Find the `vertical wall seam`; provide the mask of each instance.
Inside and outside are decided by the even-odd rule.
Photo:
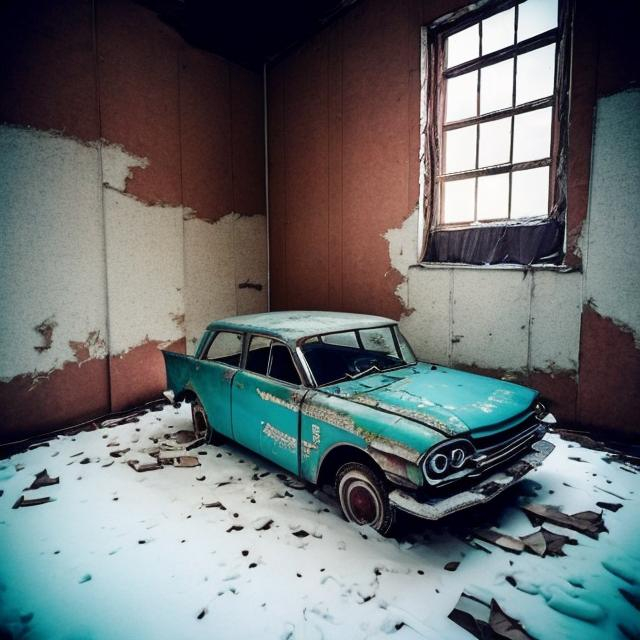
[[[177,98],[178,132],[179,173],[180,195],[180,199],[182,214],[182,256],[183,272],[182,293],[184,316],[185,352],[188,353],[189,347],[188,342],[187,299],[186,290],[187,284],[186,280],[187,276],[187,263],[186,238],[184,185],[183,181],[184,173],[183,144],[182,101],[181,88],[181,55],[182,47],[177,47],[176,62],[177,76],[176,80],[177,84]]]
[[[98,47],[97,14],[96,1],[92,0],[92,37],[93,41],[95,88],[96,92],[96,109],[98,124],[98,142],[97,146],[98,158],[98,175],[97,175],[103,231],[104,278],[105,294],[105,324],[107,351],[106,355],[107,379],[107,394],[109,411],[113,411],[111,353],[111,330],[109,284],[108,253],[107,226],[106,211],[104,195],[104,175],[102,146],[103,148],[101,101],[100,97],[101,91]]]
[[[529,289],[529,299],[527,337],[527,358],[526,367],[528,375],[532,373],[532,334],[534,321],[532,313],[533,309],[533,300],[535,288],[535,271],[531,270],[529,272],[525,271],[525,276],[528,272],[530,276]]]
[[[267,311],[271,311],[271,277],[270,254],[270,204],[269,200],[270,196],[269,185],[269,164],[268,141],[268,95],[267,72],[267,65],[265,61],[263,64],[263,126],[264,148],[264,167],[265,185],[264,183],[265,195],[266,237],[266,255],[267,271],[266,275],[267,297]]]
[[[449,335],[447,351],[448,365],[451,366],[453,362],[453,328],[454,322],[454,293],[455,275],[453,267],[448,269],[449,275],[449,316],[448,321],[449,331]]]

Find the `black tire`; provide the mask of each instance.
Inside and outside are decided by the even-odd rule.
[[[341,466],[336,474],[335,485],[336,492],[344,515],[347,520],[357,524],[370,526],[383,536],[388,536],[395,522],[395,509],[390,503],[388,497],[388,491],[384,480],[369,467],[361,463],[351,462]]]
[[[223,437],[214,430],[210,425],[204,408],[200,401],[196,398],[191,403],[191,410],[194,433],[197,440],[204,437],[206,443],[215,445],[223,443]]]

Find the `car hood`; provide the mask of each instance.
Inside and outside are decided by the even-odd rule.
[[[434,428],[448,435],[461,435],[470,434],[475,437],[489,435],[507,428],[528,416],[532,411],[532,405],[538,395],[537,391],[505,381],[448,368],[422,363],[383,373],[375,373],[323,388],[328,393],[362,404],[375,407],[383,411],[405,417]]]

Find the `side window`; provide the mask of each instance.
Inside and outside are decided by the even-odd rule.
[[[222,362],[237,367],[239,366],[242,352],[242,334],[222,331],[216,334],[205,356],[206,360]]]
[[[359,346],[355,332],[351,331],[352,332],[344,332],[333,334],[329,334],[322,336],[322,340],[324,343],[338,346],[343,346],[353,348],[359,348]]]
[[[251,339],[247,355],[246,370],[256,373],[266,375],[267,372],[271,339],[260,336],[252,336]]]
[[[292,358],[290,350],[285,345],[273,343],[271,350],[271,365],[269,371],[269,375],[273,378],[285,382],[293,384],[300,384],[301,380]]]

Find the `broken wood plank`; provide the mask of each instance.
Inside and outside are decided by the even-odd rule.
[[[17,509],[23,507],[38,506],[50,502],[55,501],[50,497],[46,497],[31,499],[26,499],[22,494],[19,499],[15,502],[12,508]]]
[[[499,547],[505,550],[519,554],[524,550],[525,546],[524,542],[518,538],[490,529],[484,529],[473,532],[475,537]]]
[[[606,530],[601,514],[590,511],[581,512],[571,515],[565,513],[553,506],[533,503],[520,508],[527,514],[534,524],[538,524],[541,521],[546,521],[555,525],[568,528],[576,531],[594,539],[598,539],[598,534]]]

